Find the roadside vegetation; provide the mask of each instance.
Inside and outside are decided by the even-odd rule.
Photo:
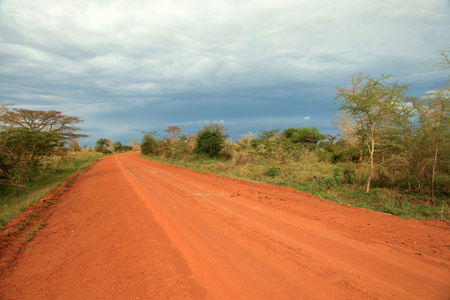
[[[450,221],[450,88],[448,80],[445,87],[433,90],[421,97],[408,96],[410,85],[401,83],[393,76],[382,76],[375,78],[358,73],[349,78],[349,85],[336,88],[334,100],[338,108],[334,111],[341,119],[335,123],[339,136],[326,135],[314,127],[260,130],[259,134],[249,132],[236,142],[227,139],[226,127],[216,124],[210,124],[199,130],[198,135],[185,135],[177,125],[165,129],[166,135],[163,139],[156,139],[156,132],[145,133],[141,144],[142,154],[147,157],[179,165],[201,171],[288,187],[339,203],[383,212],[404,217]],[[443,71],[449,70],[448,50],[444,50],[440,60],[433,66]]]
[[[0,111],[0,227],[4,226],[9,220],[23,212],[27,206],[36,202],[56,187],[68,177],[86,166],[103,155],[87,149],[83,149],[78,145],[77,140],[87,135],[75,133],[80,129],[75,125],[83,121],[78,117],[68,116],[56,111],[43,111],[19,109],[11,109],[9,105],[1,105]]]

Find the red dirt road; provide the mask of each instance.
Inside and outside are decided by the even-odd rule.
[[[105,157],[74,180],[56,204],[43,211],[44,200],[4,228],[0,238],[2,259],[1,264],[0,299],[372,299],[450,299],[450,225],[445,223],[404,219],[385,214],[338,205],[290,189],[224,178],[142,159],[135,152]],[[47,223],[29,244],[24,241],[23,233],[14,235],[10,232],[35,209]]]

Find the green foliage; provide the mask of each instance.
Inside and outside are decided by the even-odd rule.
[[[184,134],[180,134],[178,137],[178,141],[175,145],[173,156],[176,159],[186,159],[193,150],[193,146],[191,144],[189,140],[189,136]]]
[[[122,145],[121,149],[118,151],[132,151],[133,149],[133,147],[128,145]]]
[[[283,131],[283,136],[288,139],[295,143],[317,144],[318,142],[323,141],[326,137],[326,135],[322,133],[315,127],[307,127],[295,128],[291,127]]]
[[[61,140],[61,136],[54,132],[47,132],[29,129],[21,128],[16,128],[5,132],[1,132],[1,139],[6,140],[5,144],[9,152],[24,152],[33,157],[34,158],[38,156],[45,156],[51,154],[59,144]]]
[[[280,131],[280,129],[276,129],[268,130],[259,129],[259,139],[262,140],[267,140],[278,136]]]
[[[96,143],[95,150],[98,152],[105,153],[103,154],[108,154],[112,153],[111,151],[107,149],[111,142],[111,141],[105,138],[101,138],[96,141]]]
[[[117,152],[121,151],[123,146],[121,142],[122,141],[117,141],[119,142],[115,142],[114,145],[114,151]]]
[[[277,136],[272,138],[259,140],[254,144],[253,149],[250,153],[269,159],[272,158],[278,163],[285,163],[290,160],[296,160],[300,154],[304,151],[303,146],[299,144],[293,144],[288,140]]]
[[[196,144],[194,149],[194,153],[200,156],[204,156],[216,159],[221,157],[220,153],[226,142],[227,134],[221,130],[217,128],[212,128],[205,126],[197,135],[196,140]]]
[[[320,161],[333,163],[357,161],[359,158],[360,152],[361,151],[350,144],[344,139],[339,139],[336,143],[324,142],[320,143],[317,150],[315,152]],[[367,153],[364,148],[362,153]]]
[[[416,154],[428,148],[429,145],[438,144],[439,134],[434,134],[430,126],[437,123],[442,124],[439,118],[444,112],[449,110],[444,101],[434,101],[438,99],[448,98],[448,92],[441,97],[433,96],[427,104],[415,98],[405,96],[410,86],[391,81],[391,76],[382,76],[378,78],[365,77],[358,73],[352,77],[353,86],[349,89],[343,88],[338,88],[335,100],[339,105],[338,111],[340,116],[345,116],[348,125],[345,133],[357,148],[359,146],[361,162],[365,162],[369,169],[366,173],[365,191],[369,193],[372,183],[385,184],[385,178],[389,174],[403,174],[410,190],[412,190],[412,183],[420,185],[424,174],[423,170],[428,166],[436,166],[436,160],[431,164],[432,153],[428,153],[427,163],[423,160],[424,156]],[[420,142],[426,136],[432,139],[425,144]],[[430,116],[435,117],[434,122],[427,122]],[[436,107],[430,109],[430,103],[437,103]],[[426,131],[426,135],[421,134],[422,129]],[[432,147],[432,152],[437,148]]]
[[[130,151],[134,149],[130,146],[124,145],[120,141],[116,142],[112,142],[111,140],[105,138],[101,138],[96,141],[95,150],[96,151],[105,154],[111,154],[114,152],[121,152]]]
[[[340,169],[338,167],[334,167],[332,171],[333,173],[333,177],[335,180],[338,185],[341,182],[342,178],[340,174]]]
[[[330,190],[331,188],[339,185],[342,179],[341,175],[340,174],[340,170],[338,167],[334,167],[332,170],[333,175],[325,177],[323,180],[320,180],[320,183],[328,189],[326,190]]]
[[[120,141],[114,143],[114,152],[124,152],[133,150],[133,148],[132,147],[127,145],[123,145]]]
[[[333,162],[334,158],[335,157],[333,152],[332,151],[328,151],[323,149],[320,149],[316,151],[316,156],[318,157],[319,161],[325,162],[329,162],[329,163]]]
[[[343,175],[345,179],[346,183],[351,184],[353,184],[355,181],[355,176],[356,178],[355,171],[349,168],[345,168],[343,172]]]
[[[268,177],[274,178],[274,177],[278,176],[281,172],[281,168],[273,166],[274,167],[270,167],[265,173],[265,176]]]
[[[146,132],[148,133],[143,133],[141,146],[141,150],[142,154],[146,155],[150,155],[156,150],[157,146],[157,142],[155,136],[156,136],[156,132]]]
[[[0,164],[1,168],[0,173],[0,193],[10,188],[12,184],[31,180],[34,174],[40,170],[41,165],[41,161],[44,157],[54,153],[61,139],[60,135],[54,132],[47,132],[23,128],[16,128],[0,132],[0,140],[1,144],[0,151]]]

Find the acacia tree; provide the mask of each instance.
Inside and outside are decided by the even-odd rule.
[[[52,110],[48,111],[34,110],[18,109],[7,110],[1,117],[1,121],[5,124],[7,124],[12,127],[25,128],[32,130],[51,132],[55,132],[59,134],[63,141],[67,141],[87,137],[89,135],[74,133],[82,129],[76,126],[84,121],[79,118],[81,117],[64,115],[61,112]]]
[[[181,128],[178,126],[171,126],[166,129],[163,131],[167,132],[167,136],[169,140],[170,140],[172,144],[175,144],[176,140],[179,135],[181,131]]]
[[[341,110],[342,114],[336,113],[340,118],[340,122],[335,124],[338,130],[347,135],[347,139],[351,144],[356,145],[355,141],[359,140],[360,154],[358,163],[354,173],[357,173],[361,164],[363,160],[363,142],[362,144],[363,137],[359,134],[354,134],[357,132],[362,130],[362,123],[365,117],[366,116],[364,112],[360,113],[357,109],[353,109],[356,104],[357,96],[360,92],[361,85],[365,79],[362,73],[356,73],[350,78],[351,86],[350,88],[342,87],[337,87],[334,93],[338,96],[333,100],[345,103],[347,107],[349,106],[352,108],[350,109]],[[351,118],[354,118],[354,122],[350,121]],[[356,123],[356,127],[352,125]],[[353,135],[353,139],[349,137]]]
[[[440,56],[441,57],[437,58],[437,62],[432,65],[431,69],[437,69],[441,71],[443,74],[446,70],[450,69],[450,48],[446,48],[441,51]],[[447,85],[450,84],[450,71],[449,73],[447,83]]]
[[[335,99],[340,105],[336,111],[340,111],[345,112],[354,117],[357,125],[357,135],[359,136],[361,144],[365,146],[369,153],[368,161],[369,165],[369,171],[365,187],[366,192],[370,192],[371,183],[374,175],[384,164],[388,162],[383,154],[386,150],[392,146],[398,121],[400,102],[405,101],[405,94],[408,89],[408,85],[401,85],[396,82],[392,83],[387,81],[393,76],[383,76],[379,78],[362,77],[357,74],[352,81],[353,85],[352,89],[346,89],[338,88],[338,95]],[[377,158],[376,154],[381,154]]]
[[[448,174],[450,165],[449,161],[450,143],[450,73],[449,71],[446,87],[437,89],[428,94],[426,98],[426,105],[418,106],[426,109],[420,110],[419,108],[419,113],[422,122],[426,125],[429,125],[424,127],[431,127],[431,131],[435,133],[436,139],[435,138],[433,165],[431,189],[432,195],[432,200],[434,203],[434,191],[436,168],[437,165],[439,152],[447,154],[443,161],[443,165],[446,165]],[[432,69],[437,69],[443,73],[450,68],[450,48],[446,48],[441,51],[440,56],[435,64],[432,65]],[[426,110],[426,114],[422,113]],[[442,146],[443,150],[439,150]]]
[[[419,137],[415,149],[420,149],[425,162],[422,171],[428,165],[432,166],[431,175],[431,188],[432,200],[434,203],[435,180],[437,167],[448,173],[450,166],[450,89],[436,89],[424,97],[420,98],[414,99],[413,103],[414,109],[417,113],[419,122],[418,135]]]
[[[361,146],[361,137],[357,135],[357,129],[356,124],[352,115],[348,112],[336,113],[339,118],[339,121],[332,121],[332,122],[339,133],[339,135],[343,141],[354,148],[357,148]],[[363,155],[362,147],[361,147],[359,155],[358,167],[355,169],[357,170],[361,161],[362,161]]]
[[[0,104],[0,130],[2,131],[9,125],[4,122],[4,115],[7,113],[8,109],[7,107],[12,104]]]
[[[0,105],[0,181],[6,183],[6,187],[16,184],[20,184],[24,180],[31,180],[36,171],[40,169],[42,157],[55,153],[56,149],[64,143],[69,142],[76,143],[76,140],[81,137],[87,137],[87,135],[75,133],[79,128],[73,125],[83,121],[78,117],[67,116],[55,111],[39,111],[20,109],[8,109],[6,105]]]

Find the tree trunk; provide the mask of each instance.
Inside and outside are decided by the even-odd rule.
[[[355,172],[355,174],[357,174],[360,167],[360,165],[363,159],[363,148],[361,147],[360,151],[360,155],[357,165]]]
[[[366,189],[366,193],[368,193],[370,192],[370,188],[371,182],[373,176],[374,170],[374,152],[375,142],[373,137],[372,135],[371,141],[370,148],[369,146],[370,158],[370,170],[369,175],[367,181]]]
[[[431,192],[432,196],[432,200],[433,204],[435,203],[434,192],[435,173],[435,172],[437,161],[438,154],[439,142],[438,142],[436,146],[436,148],[434,160],[432,174]]]

